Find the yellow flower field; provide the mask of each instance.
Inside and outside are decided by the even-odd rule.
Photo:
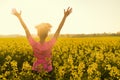
[[[23,37],[19,38],[21,37],[17,38],[0,38],[0,80],[46,80],[50,80],[49,77],[55,77],[56,79],[57,80],[120,80],[120,37],[94,37],[74,38],[59,38],[54,47],[52,51],[53,57],[53,65],[54,69],[53,71],[54,75],[52,74],[51,75],[46,73],[47,72],[40,73],[36,73],[32,71],[32,65],[35,59],[33,56],[33,52],[26,38]],[[44,79],[43,78],[43,76],[45,76]]]

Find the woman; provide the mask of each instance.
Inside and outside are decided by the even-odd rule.
[[[45,41],[45,40],[48,35],[49,30],[50,32],[51,25],[48,23],[42,23],[36,26],[37,32],[40,39],[39,43],[38,41],[37,43],[32,37],[28,29],[21,16],[21,11],[19,12],[18,13],[16,9],[12,9],[12,14],[16,16],[19,20],[21,24],[25,31],[26,35],[27,38],[32,48],[34,53],[34,58],[35,56],[36,60],[33,64],[32,70],[39,72],[40,72],[44,71],[49,72],[53,70],[52,63],[52,48],[56,41],[60,33],[61,29],[63,26],[65,21],[68,16],[72,12],[72,8],[68,7],[68,9],[66,10],[64,10],[64,14],[63,18],[58,27],[58,28],[55,33],[53,37],[50,41],[46,42]]]

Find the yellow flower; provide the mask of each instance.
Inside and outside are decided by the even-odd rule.
[[[111,70],[111,65],[109,63],[107,66],[106,64],[105,70]]]
[[[6,76],[10,75],[10,71],[6,71],[4,75],[5,76]]]
[[[31,70],[32,67],[31,66],[28,62],[29,61],[24,61],[26,62],[23,62],[22,70]]]
[[[59,66],[58,72],[59,70],[59,75],[62,76],[65,74],[65,67],[63,66]]]
[[[87,72],[90,76],[91,74],[92,76],[93,72],[92,68],[88,68]]]
[[[120,76],[120,71],[117,67],[113,66],[110,71],[109,73],[111,77],[112,76],[113,77]]]
[[[98,64],[96,63],[94,63],[90,65],[89,66],[87,71],[89,75],[92,75],[95,70],[96,72],[97,67],[98,69]]]
[[[72,55],[69,55],[68,62],[69,63],[72,65],[73,64],[73,60]]]
[[[10,63],[12,67],[17,67],[17,62],[14,60],[10,62]]]
[[[93,80],[101,80],[99,77],[95,77]]]
[[[98,68],[98,64],[96,63],[94,63],[90,65],[93,70],[96,70]]]
[[[80,62],[78,66],[78,70],[77,68],[79,76],[80,77],[82,77],[85,66],[84,62]]]
[[[96,53],[96,60],[97,60],[100,61],[98,60],[103,61],[104,57],[103,53]]]
[[[8,61],[12,60],[12,57],[8,55],[5,59]]]

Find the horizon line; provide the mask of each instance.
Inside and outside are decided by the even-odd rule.
[[[116,34],[120,33],[120,31],[118,32],[107,32],[95,33],[60,33],[60,35],[68,35],[66,34],[70,35],[83,34],[87,35],[88,34]],[[4,36],[15,35],[21,36],[25,36],[27,34],[0,34],[0,36]],[[53,35],[55,33],[51,33],[48,35]],[[38,35],[36,34],[30,34],[33,35]]]

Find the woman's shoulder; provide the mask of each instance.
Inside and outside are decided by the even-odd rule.
[[[56,37],[55,39],[54,37],[50,39],[47,43],[47,44],[51,46],[55,44],[56,40]]]
[[[30,36],[26,38],[28,39],[28,40],[31,45],[37,44],[37,41],[31,36]]]

